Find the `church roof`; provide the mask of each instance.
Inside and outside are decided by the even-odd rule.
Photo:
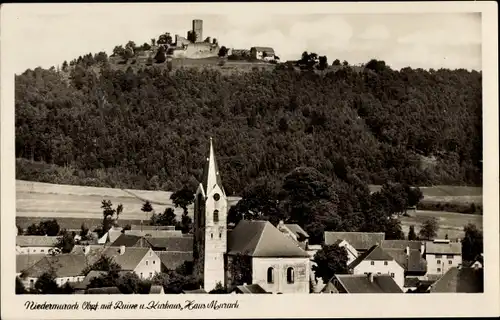
[[[309,255],[297,245],[294,241],[281,232],[268,221],[257,221],[241,220],[228,236],[228,254],[232,255],[239,254],[248,255],[254,257],[309,257]]]
[[[206,161],[203,173],[202,184],[203,189],[206,196],[217,184],[222,190],[222,184],[216,159],[212,141],[212,138],[210,138],[210,147],[209,156]]]

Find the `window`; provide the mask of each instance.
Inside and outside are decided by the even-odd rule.
[[[153,260],[152,263],[155,264],[155,260]]]
[[[148,261],[146,261],[146,267],[148,265]]]
[[[453,262],[454,261],[450,260],[447,262],[451,265]]]
[[[437,264],[441,264],[441,260],[437,260]]]
[[[292,284],[290,283],[294,283],[294,271],[292,267],[289,267],[287,270],[287,283]]]
[[[394,273],[393,273],[390,274],[393,279],[395,275]]]
[[[271,267],[269,267],[267,271],[267,283],[274,283],[274,269]]]
[[[442,258],[442,255],[440,254],[436,254],[436,256],[435,256],[437,259]]]
[[[382,274],[380,273],[382,272],[377,272],[378,275]]]
[[[213,215],[214,223],[218,223],[219,221],[219,212],[218,210],[214,210]]]
[[[217,193],[215,193],[213,197],[215,201],[218,201],[220,199],[220,195]]]
[[[33,249],[33,253],[36,253],[36,249]]]
[[[219,238],[222,238],[222,233],[219,233]]]
[[[453,255],[447,255],[447,259],[453,259]]]
[[[374,265],[374,261],[371,261],[371,265]]]
[[[34,279],[30,279],[30,287],[33,288],[34,286]]]
[[[388,264],[388,262],[386,261],[384,261],[384,265],[387,266]]]
[[[441,272],[441,268],[437,268],[437,272]]]
[[[140,276],[140,278],[143,278],[143,273],[141,271]]]
[[[152,273],[151,271],[149,274],[149,278],[151,278],[153,274]]]
[[[213,233],[211,233],[211,239],[213,239]]]
[[[42,254],[44,251],[44,249],[41,249]]]

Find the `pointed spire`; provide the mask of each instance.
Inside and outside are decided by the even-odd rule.
[[[210,145],[209,156],[205,165],[203,176],[202,184],[206,195],[208,195],[217,184],[222,190],[222,185],[214,150],[212,137],[210,137]]]

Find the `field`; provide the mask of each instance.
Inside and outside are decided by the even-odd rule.
[[[482,204],[483,198],[483,194],[482,187],[449,186],[433,186],[431,187],[420,187],[420,188],[425,198],[421,201],[430,202],[452,203],[463,204],[468,204],[473,203],[478,204]],[[369,185],[370,191],[375,192],[381,189],[381,186],[377,185]]]
[[[141,209],[143,204],[148,199],[151,203],[156,213],[161,213],[167,208],[173,208],[179,220],[182,214],[182,208],[175,208],[170,198],[171,192],[105,188],[63,185],[17,180],[16,185],[16,217],[25,217],[41,218],[46,217],[71,218],[69,224],[74,225],[74,218],[85,219],[102,219],[102,213],[101,204],[102,200],[110,200],[115,208],[120,202],[125,208],[120,216],[119,220],[132,220],[149,219]],[[229,197],[229,206],[234,204],[240,199],[235,197]],[[188,208],[188,215],[192,217],[193,205]],[[82,222],[78,222],[76,229],[80,226]]]
[[[46,218],[57,218],[62,228],[71,229],[78,229],[83,222],[90,227],[99,225],[102,218],[101,200],[110,200],[115,208],[120,203],[124,205],[124,210],[120,217],[121,224],[139,224],[141,219],[148,221],[149,217],[140,210],[144,202],[149,199],[156,213],[162,212],[167,208],[173,208],[179,220],[182,213],[182,208],[175,208],[170,199],[171,192],[91,187],[63,185],[17,180],[16,185],[16,221],[21,227],[25,228],[32,223],[36,223]],[[468,223],[473,223],[482,229],[482,216],[439,211],[424,211],[418,210],[409,217],[401,217],[403,231],[407,234],[410,226],[414,224],[417,234],[422,223],[431,217],[437,218],[440,226],[438,236],[443,238],[447,233],[450,239],[463,237],[463,227]],[[425,195],[438,197],[443,196],[438,192],[451,191],[455,192],[450,197],[481,197],[479,188],[451,187],[422,188]],[[229,206],[236,204],[239,199],[238,197],[229,197]],[[193,206],[189,206],[188,211],[189,216],[193,216]],[[472,191],[477,193],[471,195]]]

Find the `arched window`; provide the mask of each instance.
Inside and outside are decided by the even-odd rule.
[[[213,217],[214,223],[218,223],[219,221],[219,212],[218,210],[214,210],[213,215]]]
[[[294,271],[292,267],[289,267],[287,270],[287,283],[294,283]]]
[[[269,267],[267,271],[267,283],[274,283],[274,269],[271,267]]]
[[[211,239],[213,239],[213,233],[211,233]]]

